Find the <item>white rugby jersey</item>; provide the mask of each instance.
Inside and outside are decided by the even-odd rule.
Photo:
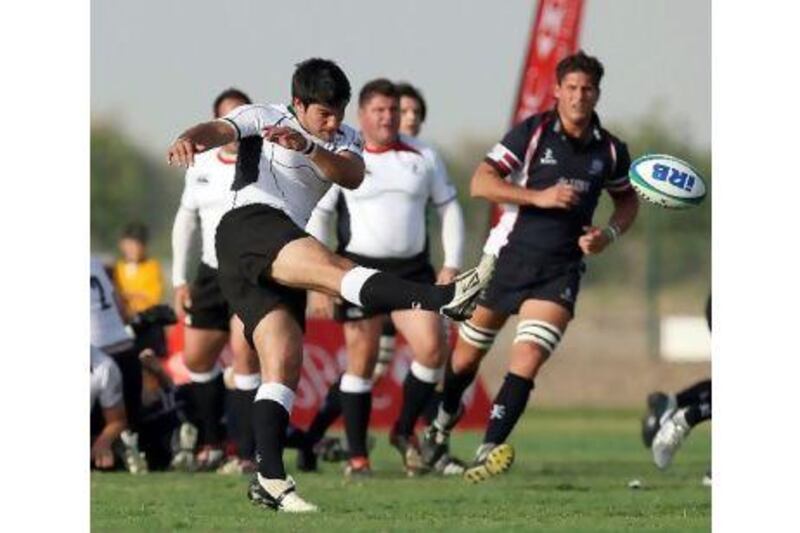
[[[378,151],[365,148],[364,159],[366,168],[364,181],[359,188],[350,191],[334,185],[319,203],[307,231],[323,242],[327,241],[325,233],[329,216],[337,212],[339,248],[355,254],[376,258],[408,258],[420,254],[425,248],[427,239],[426,206],[429,201],[439,208],[456,200],[457,192],[450,180],[443,164],[435,151],[415,138],[401,135],[393,145]],[[460,267],[463,248],[463,223],[457,226],[454,237],[459,242],[455,257],[446,258],[446,266]]]
[[[113,285],[105,270],[101,261],[95,257],[90,257],[90,299],[91,321],[91,344],[106,351],[114,352],[130,347],[133,339],[132,335],[127,331],[122,319],[122,314],[118,307]]]
[[[90,366],[91,370],[90,385],[90,409],[98,399],[102,408],[110,408],[123,403],[123,396],[121,372],[113,359],[94,346],[90,346]]]
[[[191,237],[198,219],[201,227],[202,249],[201,261],[213,268],[218,268],[215,246],[216,229],[222,217],[233,205],[234,193],[231,189],[236,167],[236,159],[228,159],[219,147],[197,155],[193,166],[186,171],[184,188],[173,228],[173,284],[177,286],[186,282],[188,253]]]
[[[260,137],[264,128],[272,126],[287,126],[301,133],[307,138],[333,153],[348,151],[361,155],[362,143],[357,132],[345,124],[341,125],[333,140],[328,142],[312,135],[303,129],[290,107],[282,105],[245,105],[237,108],[221,119],[235,127],[240,144],[238,164],[233,186],[235,191],[234,208],[259,203],[271,206],[284,212],[300,227],[304,228],[315,205],[330,187],[331,182],[311,160],[301,153],[264,140]]]

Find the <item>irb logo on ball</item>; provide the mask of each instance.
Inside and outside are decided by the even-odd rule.
[[[699,205],[705,197],[707,191],[705,182],[698,172],[689,164],[673,156],[661,154],[649,154],[641,157],[632,162],[629,172],[629,177],[632,185],[639,195],[648,202],[667,208],[678,209],[683,209]]]

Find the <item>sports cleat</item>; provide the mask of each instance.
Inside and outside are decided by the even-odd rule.
[[[449,453],[445,453],[435,464],[433,468],[435,472],[443,476],[459,476],[463,475],[466,469],[466,464],[462,461],[449,455]]]
[[[123,445],[123,455],[125,464],[128,471],[132,474],[142,474],[148,472],[148,466],[144,452],[139,451],[138,444],[138,435],[130,430],[125,430],[119,435]]]
[[[317,512],[318,507],[306,501],[297,494],[295,481],[290,475],[285,479],[265,479],[257,472],[252,478],[248,488],[248,499],[254,504],[276,511],[294,513]]]
[[[364,479],[372,476],[372,472],[369,459],[365,457],[360,456],[349,459],[344,469],[344,474],[346,478],[353,479]]]
[[[347,452],[343,447],[341,439],[334,437],[324,437],[312,447],[314,452],[321,460],[328,462],[341,462],[347,460],[348,456]]]
[[[712,478],[711,469],[709,468],[706,473],[703,477],[701,482],[703,486],[707,487],[711,487],[712,485]]]
[[[178,431],[173,437],[177,437],[177,442],[173,443],[174,454],[170,465],[172,470],[187,472],[192,472],[196,470],[197,466],[194,451],[197,442],[198,434],[197,428],[192,424],[188,422],[183,422]]]
[[[641,432],[644,445],[648,448],[651,447],[653,439],[661,426],[674,412],[677,407],[677,404],[674,395],[666,394],[662,392],[655,392],[648,395],[647,402],[647,412],[642,420]]]
[[[477,299],[481,292],[488,284],[493,273],[496,260],[494,256],[485,253],[477,266],[462,273],[454,279],[454,295],[450,302],[440,308],[441,314],[457,322],[463,321],[471,317],[476,305]]]
[[[226,459],[225,451],[222,448],[208,445],[201,448],[196,457],[196,471],[206,472],[215,471],[222,466]]]
[[[504,443],[497,445],[493,443],[485,443],[478,448],[474,463],[466,469],[463,475],[464,479],[471,483],[478,483],[505,472],[510,468],[513,463],[515,455],[514,449],[511,445]]]
[[[233,475],[252,474],[256,472],[256,466],[254,462],[234,456],[232,456],[221,465],[216,471],[218,474],[227,475]]]
[[[654,438],[652,444],[653,459],[657,467],[662,470],[667,468],[671,463],[674,455],[685,439],[691,429],[685,420],[683,415],[685,409],[677,412],[663,423]]]
[[[448,454],[449,450],[449,436],[450,432],[457,424],[463,415],[464,411],[464,407],[461,403],[455,415],[451,417],[446,426],[444,427],[436,420],[423,430],[420,446],[421,454],[424,462],[428,467],[432,467],[444,456]],[[441,406],[437,418],[444,416]]]
[[[392,432],[389,439],[392,446],[396,448],[401,455],[406,474],[410,477],[414,477],[426,473],[429,469],[423,461],[418,440],[415,435],[400,435]]]

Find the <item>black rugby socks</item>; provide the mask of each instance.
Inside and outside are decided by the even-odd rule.
[[[341,394],[339,387],[341,376],[330,387],[323,402],[309,426],[307,433],[308,442],[313,446],[323,438],[329,428],[342,413]]]
[[[350,302],[365,308],[376,311],[388,311],[400,309],[422,309],[438,312],[445,305],[451,301],[455,293],[455,288],[453,284],[445,285],[430,285],[406,281],[394,275],[362,267],[355,267],[344,275],[340,290],[342,296]]]
[[[711,380],[707,379],[699,382],[677,393],[675,396],[678,408],[684,407],[699,403],[711,401]]]
[[[497,394],[491,408],[490,417],[483,443],[499,444],[505,442],[520,416],[525,410],[532,389],[534,385],[533,380],[521,377],[512,373],[507,373],[504,382]]]
[[[340,397],[350,458],[368,456],[367,441],[367,435],[372,403],[372,381],[348,374],[344,374],[341,379],[340,386]]]
[[[414,361],[403,383],[403,397],[401,411],[393,429],[393,433],[405,436],[412,435],[418,418],[428,403],[433,394],[438,381],[439,373],[438,369],[428,368]]]
[[[285,446],[290,413],[294,399],[294,392],[283,384],[270,382],[263,384],[259,387],[253,407],[253,422],[256,445],[256,461],[259,475],[267,479],[286,479],[286,474],[283,462],[283,450]]]

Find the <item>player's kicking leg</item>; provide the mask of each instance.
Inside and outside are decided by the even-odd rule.
[[[490,416],[483,442],[477,451],[474,464],[465,471],[464,476],[467,481],[475,483],[507,471],[514,461],[514,450],[506,441],[527,405],[534,383],[534,379],[541,367],[557,346],[572,316],[569,310],[554,302],[530,299],[525,301],[520,309],[520,318],[512,347],[511,362],[505,379],[492,404]]]
[[[456,346],[445,368],[442,399],[434,420],[424,431],[422,436],[421,449],[424,461],[428,467],[432,467],[449,451],[449,438],[450,432],[458,422],[463,411],[462,396],[475,379],[481,361],[491,347],[498,332],[507,319],[507,315],[497,313],[479,304],[472,317],[460,325]]]
[[[312,512],[317,510],[316,506],[306,501],[297,494],[294,480],[286,474],[283,461],[283,450],[285,445],[288,425],[302,364],[302,328],[293,315],[285,306],[279,305],[265,315],[254,329],[252,339],[258,353],[261,366],[262,382],[257,391],[253,408],[253,420],[255,435],[257,472],[248,489],[248,497],[254,503],[271,509],[286,512]]]
[[[420,309],[433,311],[459,321],[471,316],[477,297],[491,277],[493,264],[489,262],[481,262],[478,266],[459,275],[451,285],[430,285],[408,281],[391,274],[355,265],[349,260],[333,254],[313,237],[295,239],[282,247],[271,267],[269,276],[278,283],[288,287],[312,290],[344,298],[351,303],[373,310],[390,311],[405,309]]]

